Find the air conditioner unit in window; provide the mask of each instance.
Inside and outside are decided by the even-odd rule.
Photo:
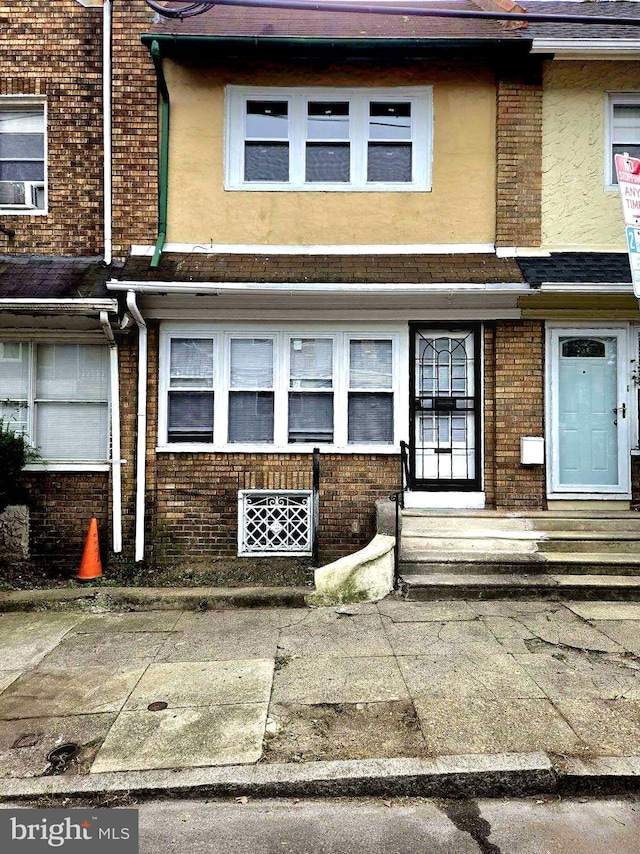
[[[40,182],[20,181],[0,181],[0,206],[28,208],[44,209],[44,183]]]

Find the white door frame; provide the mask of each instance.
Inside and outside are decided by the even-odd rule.
[[[592,499],[596,498],[618,500],[631,498],[630,459],[630,429],[633,413],[630,406],[629,383],[629,366],[631,339],[629,323],[593,325],[567,324],[546,322],[546,396],[547,496],[554,499]],[[626,418],[618,417],[618,485],[563,486],[559,484],[559,461],[557,450],[559,446],[558,399],[558,381],[559,363],[558,352],[559,338],[566,335],[575,336],[616,337],[618,342],[617,353],[617,406],[626,405]]]

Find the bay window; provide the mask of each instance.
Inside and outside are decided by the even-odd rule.
[[[197,332],[190,333],[188,324],[167,324],[161,336],[159,446],[190,448],[289,448],[320,445],[349,448],[390,446],[396,442],[395,412],[397,341],[394,335],[316,332],[297,334],[289,329],[254,332],[197,327]]]

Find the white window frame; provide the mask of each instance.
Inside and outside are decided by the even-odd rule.
[[[157,451],[176,453],[223,451],[233,453],[309,453],[317,445],[325,452],[387,454],[398,454],[400,441],[406,431],[406,398],[400,380],[400,364],[406,357],[406,346],[398,325],[383,327],[358,325],[339,331],[326,325],[301,323],[264,327],[249,325],[240,327],[173,322],[161,324],[160,340],[158,396],[158,428]],[[215,366],[213,443],[169,443],[168,438],[168,406],[170,347],[171,338],[215,338],[214,362]],[[274,338],[274,443],[228,443],[228,396],[230,373],[230,339],[241,338]],[[333,371],[334,419],[334,441],[330,443],[288,443],[289,345],[293,338],[328,338],[333,341],[334,351]],[[390,340],[392,344],[392,386],[384,391],[393,395],[394,443],[349,444],[348,438],[349,341],[354,340]]]
[[[28,380],[26,404],[27,411],[25,435],[30,445],[35,446],[36,420],[36,406],[38,402],[45,402],[37,397],[37,346],[56,344],[71,345],[93,345],[106,348],[103,335],[97,338],[89,336],[69,340],[63,336],[47,337],[30,337],[17,334],[3,339],[0,343],[21,344],[21,350],[28,347]],[[103,459],[69,459],[65,460],[40,458],[24,467],[30,471],[108,471],[110,467],[111,445],[111,412],[112,404],[108,370],[107,373],[107,405],[105,417],[107,425],[107,457]],[[0,403],[9,399],[4,399],[0,388]]]
[[[31,191],[38,186],[42,186],[44,193],[44,204],[42,208],[26,203],[22,205],[16,205],[0,204],[0,213],[13,216],[46,216],[48,212],[49,199],[48,184],[48,127],[47,104],[46,99],[40,96],[0,96],[0,112],[32,108],[37,107],[42,107],[43,112],[44,162],[44,178],[42,182],[25,181],[25,190]]]
[[[615,174],[612,162],[613,134],[613,128],[614,106],[621,104],[628,104],[640,106],[640,92],[634,93],[610,93],[605,94],[605,140],[604,163],[604,180],[605,190],[619,194],[619,186],[615,181]]]
[[[376,192],[423,192],[431,190],[433,115],[431,86],[371,88],[309,87],[291,87],[285,88],[227,85],[225,91],[225,190],[267,191]],[[351,182],[308,182],[304,180],[307,105],[308,101],[350,101]],[[245,104],[247,100],[289,101],[289,182],[266,181],[254,182],[244,180],[245,120]],[[369,117],[368,105],[370,101],[409,102],[412,108],[412,182],[367,182],[366,176]]]

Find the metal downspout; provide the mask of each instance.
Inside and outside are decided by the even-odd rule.
[[[103,42],[102,46],[103,94],[103,196],[104,263],[109,266],[112,261],[112,224],[113,220],[112,201],[112,57],[112,0],[103,0]]]
[[[120,553],[122,549],[122,524],[121,459],[120,414],[119,389],[118,356],[117,344],[106,311],[100,311],[100,321],[109,346],[110,368],[111,424],[111,455],[112,477],[112,503],[113,523],[112,527],[113,553]]]
[[[138,372],[136,478],[135,546],[135,562],[144,561],[145,543],[145,500],[146,478],[146,427],[147,405],[147,326],[137,305],[135,292],[128,290],[126,300],[128,309],[139,329],[138,350]]]
[[[161,102],[160,131],[159,176],[159,205],[158,234],[153,256],[150,266],[154,268],[158,267],[163,247],[166,239],[167,225],[168,168],[169,142],[169,129],[170,107],[169,94],[163,70],[161,53],[158,40],[151,42],[150,51],[155,69]]]

